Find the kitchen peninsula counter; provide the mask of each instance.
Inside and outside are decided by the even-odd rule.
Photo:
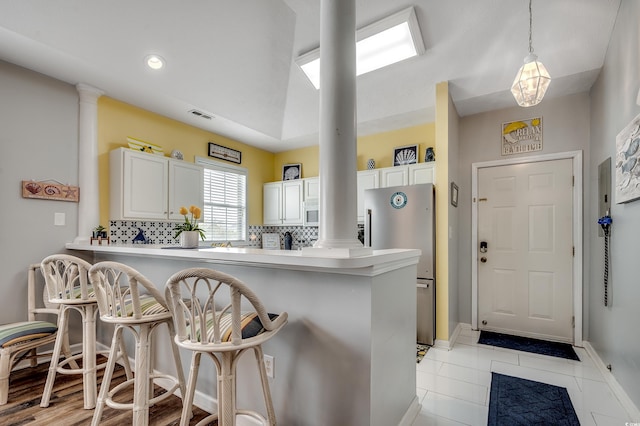
[[[184,268],[205,267],[221,270],[242,280],[258,295],[270,312],[288,312],[289,322],[278,335],[263,345],[264,352],[274,357],[275,377],[270,381],[278,423],[301,425],[410,425],[419,408],[416,392],[415,360],[416,318],[416,267],[420,251],[403,249],[377,250],[367,256],[347,258],[316,255],[310,252],[270,250],[240,247],[185,249],[148,245],[97,245],[70,243],[65,247],[94,262],[112,260],[130,265],[149,278],[163,291],[166,280],[174,273]],[[255,362],[249,355],[241,359],[237,386],[239,406],[264,411]],[[215,408],[215,367],[204,362],[200,371],[195,403],[209,412]],[[168,351],[158,351],[158,369],[174,375],[170,359],[164,354]],[[98,341],[108,345],[110,338],[108,330],[100,328]],[[161,347],[170,344],[159,335],[156,344]],[[182,352],[183,366],[188,367],[189,354]]]
[[[416,263],[420,254],[419,250],[401,249],[375,250],[372,255],[350,258],[303,254],[301,250],[269,250],[245,247],[218,247],[212,248],[202,247],[195,249],[183,249],[178,246],[155,245],[149,244],[97,244],[67,243],[67,249],[136,256],[142,256],[207,261],[234,264],[251,264],[255,266],[273,267],[289,269],[309,269],[339,272],[343,273],[347,270],[357,273],[368,275],[374,275],[382,272],[389,267],[394,268],[401,264],[410,263]]]

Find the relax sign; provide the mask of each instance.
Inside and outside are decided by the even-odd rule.
[[[505,123],[502,124],[502,131],[501,156],[510,155],[538,151],[542,151],[542,117]]]

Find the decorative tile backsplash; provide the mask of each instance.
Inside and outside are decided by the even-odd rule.
[[[173,238],[175,222],[135,221],[117,221],[110,221],[110,226],[109,230],[111,242],[115,244],[131,244],[139,234],[141,229],[147,244],[178,245],[179,241]],[[309,246],[318,239],[318,227],[290,226],[268,226],[250,225],[248,231],[248,237],[247,246],[261,248],[262,246],[262,233],[276,233],[280,234],[281,249],[284,249],[284,235],[287,231],[291,233],[293,237],[293,249],[304,246]]]
[[[280,241],[281,249],[284,249],[284,235],[287,231],[291,233],[293,241],[292,248],[294,250],[300,247],[311,246],[318,238],[318,227],[288,226],[249,226],[249,246],[260,248],[262,247],[262,233],[278,233],[280,236]]]
[[[173,238],[175,222],[133,221],[118,221],[110,221],[109,233],[111,242],[117,244],[131,244],[138,235],[141,229],[149,244],[178,245],[179,241]]]

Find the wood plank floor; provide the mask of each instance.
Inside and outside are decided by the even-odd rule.
[[[0,407],[0,425],[5,426],[40,425],[54,426],[59,425],[71,426],[90,425],[94,410],[87,410],[83,409],[82,375],[57,375],[49,407],[43,409],[39,406],[47,375],[49,363],[45,363],[33,368],[27,368],[11,372],[8,403]],[[179,425],[180,416],[182,408],[182,399],[173,396],[150,408],[150,426]],[[109,426],[132,425],[132,412],[127,410],[117,410],[105,407],[100,425]],[[123,382],[125,378],[124,369],[117,365],[112,382],[112,387]],[[190,424],[195,424],[208,414],[202,410],[194,407],[194,414]],[[123,402],[128,398],[132,398],[133,388],[122,391],[122,398],[118,397],[118,401]],[[98,386],[100,386],[103,370],[98,372]],[[156,386],[156,392],[161,391]],[[104,358],[97,361],[102,362]]]

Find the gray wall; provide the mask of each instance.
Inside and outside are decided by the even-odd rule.
[[[606,365],[611,364],[613,374],[636,405],[640,407],[640,342],[637,324],[640,316],[640,282],[638,268],[638,243],[640,239],[640,201],[623,204],[612,204],[611,214],[613,219],[611,242],[610,291],[610,307],[603,307],[603,238],[598,236],[596,222],[598,218],[597,193],[597,166],[609,156],[612,160],[612,169],[615,163],[615,137],[640,111],[636,98],[640,85],[640,31],[638,27],[640,20],[640,2],[636,0],[623,0],[619,12],[606,57],[604,67],[591,92],[591,161],[585,163],[588,170],[593,195],[588,206],[589,215],[586,227],[592,249],[589,257],[591,281],[588,302],[590,315],[588,339]],[[612,183],[615,184],[615,174],[612,170]]]
[[[459,208],[452,206],[449,202],[448,209],[448,222],[450,227],[449,242],[448,267],[449,326],[448,334],[450,338],[460,321],[459,304],[459,268],[460,260],[458,256],[459,250],[458,244],[459,238]],[[451,98],[449,98],[448,127],[448,163],[449,177],[450,181],[445,189],[440,186],[440,190],[445,190],[449,192],[449,201],[451,198],[451,182],[455,182],[460,187],[459,174],[459,135],[460,119]]]
[[[62,251],[65,243],[73,240],[76,236],[78,204],[70,202],[29,199],[21,198],[21,180],[53,180],[78,186],[78,94],[73,86],[58,81],[4,62],[0,61],[0,145],[3,151],[0,161],[0,181],[2,204],[0,211],[0,245],[2,252],[0,259],[0,268],[2,275],[0,282],[0,323],[26,319],[26,294],[27,272],[29,264],[38,263],[47,255]],[[66,226],[54,226],[54,216],[56,212],[66,214]]]
[[[458,274],[459,320],[463,323],[471,323],[471,163],[579,150],[583,152],[583,164],[589,164],[589,97],[587,93],[583,93],[556,99],[547,98],[538,106],[526,108],[516,107],[464,117],[460,119],[459,150],[459,221]],[[502,157],[500,150],[502,123],[531,118],[542,116],[543,130],[543,150],[532,153]],[[584,204],[588,206],[590,189],[589,179],[585,176],[584,189]],[[585,243],[584,252],[587,257],[589,241],[585,234]],[[588,269],[585,265],[585,289],[588,283]]]

